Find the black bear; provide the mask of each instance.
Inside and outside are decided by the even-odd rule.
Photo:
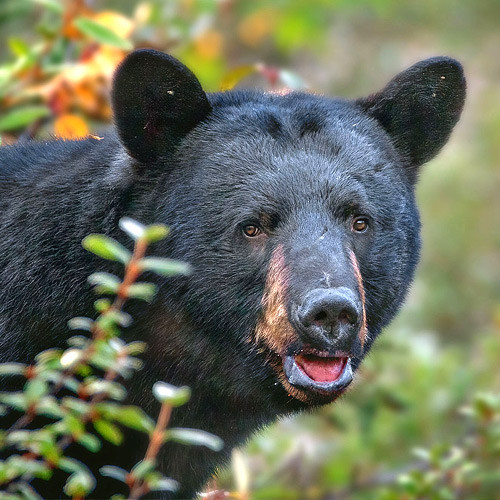
[[[465,80],[460,63],[444,56],[423,60],[395,77],[383,90],[368,97],[351,101],[298,92],[285,95],[245,90],[206,94],[191,71],[169,55],[151,50],[139,50],[130,54],[116,71],[112,93],[115,127],[101,139],[20,144],[0,149],[0,361],[31,361],[39,350],[66,343],[68,318],[92,312],[93,299],[85,278],[103,263],[81,248],[80,241],[89,233],[101,232],[123,240],[117,229],[119,219],[127,215],[145,223],[162,222],[171,227],[171,237],[154,247],[154,253],[188,261],[194,268],[192,276],[159,281],[160,291],[153,305],[133,310],[135,322],[125,335],[148,342],[144,368],[131,383],[132,400],[154,415],[158,412],[149,390],[156,379],[191,386],[194,396],[187,406],[173,415],[173,425],[205,429],[225,439],[225,454],[168,445],[160,457],[162,470],[181,482],[180,498],[192,497],[236,445],[277,416],[332,402],[346,389],[378,334],[397,312],[411,283],[419,253],[419,218],[413,193],[420,165],[432,158],[447,140],[460,115],[465,97]],[[96,468],[108,463],[129,467],[143,456],[146,443],[131,435],[122,448],[110,448],[87,461]],[[60,484],[39,484],[45,498],[60,497]],[[102,482],[93,497],[109,497],[118,484]]]

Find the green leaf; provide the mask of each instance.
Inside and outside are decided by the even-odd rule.
[[[74,473],[70,475],[63,489],[66,494],[72,498],[77,497],[85,497],[94,490],[96,482],[95,479],[90,472],[86,471],[80,471]]]
[[[48,368],[55,368],[60,366],[60,358],[63,352],[61,349],[57,349],[53,348],[54,349],[48,349],[39,353],[35,358],[36,363],[43,368],[47,367]]]
[[[33,431],[23,430],[18,430],[14,431],[11,431],[7,433],[6,437],[6,441],[10,444],[17,444],[26,442],[30,440],[30,436]]]
[[[79,348],[80,349],[86,349],[89,345],[91,341],[89,338],[82,335],[77,335],[70,337],[67,341],[67,342],[70,346]]]
[[[80,363],[83,358],[84,354],[82,350],[75,348],[70,348],[63,353],[60,359],[60,364],[64,369],[68,369]]]
[[[27,409],[27,405],[26,398],[23,392],[17,392],[13,393],[0,393],[0,402],[16,410],[20,411],[24,411]]]
[[[143,238],[146,232],[146,226],[138,222],[131,218],[127,217],[124,217],[119,220],[119,227],[133,239],[136,240]]]
[[[123,435],[119,428],[115,425],[103,419],[99,419],[93,422],[94,427],[99,434],[105,439],[113,444],[118,446],[122,443],[123,439]]]
[[[126,396],[127,393],[125,388],[119,383],[105,380],[95,380],[85,385],[85,389],[88,394],[93,395],[103,393],[107,395],[110,398],[117,400],[123,400]]]
[[[68,432],[77,440],[84,434],[85,430],[83,422],[73,414],[67,414],[62,422],[63,422]]]
[[[99,234],[91,234],[82,239],[82,246],[87,250],[97,255],[102,258],[109,260],[116,261],[126,264],[128,263],[131,257],[131,252],[115,240],[105,235]]]
[[[116,310],[112,310],[102,314],[107,317],[107,321],[108,320],[115,324],[119,325],[123,327],[129,327],[133,322],[131,315],[122,311]]]
[[[125,406],[118,409],[114,417],[118,422],[130,428],[144,432],[151,433],[154,429],[154,422],[141,408],[134,406]]]
[[[191,275],[192,269],[190,265],[181,261],[166,258],[152,257],[145,257],[140,262],[140,266],[143,271],[151,271],[159,275],[169,277],[179,275]]]
[[[101,299],[97,299],[94,303],[94,307],[95,309],[98,313],[102,313],[106,311],[110,308],[112,304],[110,300],[106,298],[99,298]],[[117,290],[120,283],[120,280],[116,277],[115,277],[118,281],[116,286],[116,290]],[[109,275],[112,276],[114,275]]]
[[[158,401],[163,404],[164,403],[174,407],[182,406],[190,399],[191,393],[190,388],[186,386],[178,387],[172,385],[164,382],[158,381],[153,386],[152,390],[153,394]]]
[[[170,231],[168,227],[162,224],[154,224],[146,227],[145,235],[144,236],[148,243],[154,243],[163,239],[167,237]]]
[[[89,403],[78,398],[67,396],[62,398],[61,405],[64,409],[69,410],[75,414],[79,417],[85,415],[89,410]]]
[[[86,470],[86,466],[78,460],[71,458],[65,457],[61,457],[58,463],[58,468],[68,473],[72,473],[85,472]]]
[[[172,479],[163,477],[162,478],[153,480],[148,482],[149,491],[169,491],[174,492],[178,490],[180,486],[178,482]]]
[[[154,460],[141,460],[132,468],[131,473],[136,479],[142,479],[150,472],[154,471],[156,464]]]
[[[3,363],[1,364],[0,365],[0,376],[11,375],[25,375],[25,370],[26,372],[27,365],[20,363]]]
[[[109,45],[120,48],[124,50],[132,50],[133,44],[129,41],[117,35],[111,30],[104,26],[90,19],[81,16],[74,21],[74,25],[84,34],[98,42],[105,45]]]
[[[62,450],[55,444],[55,441],[48,439],[39,443],[39,450],[40,456],[44,458],[47,461],[56,464],[61,468],[60,463]]]
[[[95,436],[92,434],[86,433],[79,437],[78,442],[80,444],[90,451],[94,453],[96,453],[101,449],[102,445],[99,439]]]
[[[55,397],[53,396],[48,396],[41,399],[36,406],[36,414],[38,415],[45,416],[51,418],[58,419],[64,417],[64,412],[59,405]]]
[[[108,465],[102,467],[99,469],[100,473],[104,476],[113,478],[125,483],[128,473],[126,470],[116,466]]]
[[[141,354],[146,351],[147,347],[147,344],[143,342],[139,341],[135,341],[126,345],[127,351],[129,355],[133,356],[139,354]]]
[[[204,446],[214,451],[220,451],[223,447],[223,442],[221,438],[205,431],[196,429],[182,428],[173,428],[165,431],[165,441],[172,441],[188,445]]]
[[[32,2],[43,6],[57,14],[62,14],[64,10],[63,5],[57,0],[31,0]]]
[[[96,286],[96,292],[104,294],[116,294],[121,284],[120,279],[116,276],[112,274],[104,272],[97,272],[90,275],[87,280],[92,286]]]
[[[155,296],[156,290],[156,286],[151,283],[142,282],[138,282],[140,283],[135,283],[129,286],[127,290],[127,297],[146,301],[147,302],[151,302]]]
[[[29,125],[39,119],[49,116],[50,112],[49,108],[42,106],[34,106],[34,105],[15,109],[9,112],[0,119],[0,132],[11,131],[27,127]]]
[[[92,319],[85,317],[75,317],[70,319],[67,323],[67,324],[70,329],[77,330],[81,330],[91,332],[94,323]]]
[[[24,57],[29,56],[31,52],[29,47],[24,40],[16,37],[10,37],[8,40],[8,44],[10,49],[14,55],[20,57]]]

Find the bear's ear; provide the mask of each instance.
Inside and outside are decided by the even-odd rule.
[[[142,49],[133,52],[125,58],[115,73],[112,94],[112,102],[115,122],[122,142],[131,156],[141,162],[148,162],[173,149],[180,139],[184,136],[212,111],[207,97],[195,75],[176,59],[164,53],[147,49]]]
[[[429,160],[437,153],[446,142],[461,113],[465,98],[466,84],[462,67],[456,60],[445,57],[436,57],[419,62],[392,79],[383,90],[357,102],[368,114],[378,120],[391,137],[396,148],[410,165],[414,175],[417,167]]]

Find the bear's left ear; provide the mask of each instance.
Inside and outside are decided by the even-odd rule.
[[[462,66],[456,60],[445,57],[435,57],[420,62],[394,77],[383,90],[366,98],[356,101],[368,114],[378,120],[391,137],[396,148],[409,163],[414,173],[417,167],[429,160],[437,153],[446,142],[461,113],[465,97],[466,85]]]
[[[160,155],[173,149],[182,138],[210,113],[211,108],[206,95],[194,74],[176,59],[164,53],[147,49],[142,49],[133,52],[125,58],[115,73],[112,94],[112,102],[115,121],[121,141],[132,157],[143,163],[154,160]]]

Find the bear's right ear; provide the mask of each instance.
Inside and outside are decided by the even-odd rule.
[[[133,52],[125,58],[115,73],[112,94],[112,102],[115,121],[121,141],[131,156],[142,163],[148,162],[173,149],[183,137],[211,112],[211,108],[206,95],[194,74],[176,59],[164,53],[154,50],[142,49]]]

